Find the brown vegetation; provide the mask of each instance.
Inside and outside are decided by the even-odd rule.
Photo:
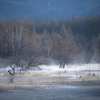
[[[73,61],[77,60],[77,62],[83,62],[88,63],[92,61],[100,62],[100,43],[99,45],[100,40],[100,35],[99,37],[100,29],[100,15],[96,15],[92,14],[89,16],[87,16],[83,18],[81,17],[76,17],[74,14],[71,19],[66,19],[61,18],[57,20],[52,19],[54,18],[42,20],[32,19],[31,18],[27,20],[23,17],[18,19],[0,20],[0,57],[5,58],[10,57],[14,60],[12,60],[16,65],[21,66],[20,63],[23,59],[24,63],[24,66],[27,66],[28,69],[30,66],[34,66],[33,67],[40,64],[48,63],[47,58],[51,58],[59,62],[60,66],[64,68],[64,67],[66,63],[75,62]]]

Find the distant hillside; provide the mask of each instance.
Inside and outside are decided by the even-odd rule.
[[[87,14],[90,14],[91,12],[91,11],[96,14],[100,13],[100,0],[0,0],[0,18],[17,18],[21,17],[25,15],[27,17],[41,18],[45,18],[48,17],[48,18],[52,17],[56,19],[57,18],[61,16],[65,18],[71,16],[73,11],[75,12],[76,16],[81,16],[79,15],[83,16]]]

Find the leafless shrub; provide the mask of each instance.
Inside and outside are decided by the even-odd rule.
[[[11,70],[8,70],[8,71],[10,75],[14,75],[15,73],[15,66],[11,66],[13,65],[9,66],[11,67]]]

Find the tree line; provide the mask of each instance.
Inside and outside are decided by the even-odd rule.
[[[16,64],[19,64],[22,60],[26,63],[27,67],[34,66],[41,64],[47,64],[53,61],[57,62],[60,66],[64,68],[66,63],[83,63],[100,62],[100,15],[93,15],[95,14],[88,15],[84,17],[77,17],[73,14],[71,18],[67,18],[65,19],[61,17],[56,20],[52,18],[43,20],[44,19],[36,19],[32,18],[26,19],[25,17],[13,19],[3,20],[5,19],[0,20],[0,57],[3,59],[8,58],[8,59],[12,58]]]

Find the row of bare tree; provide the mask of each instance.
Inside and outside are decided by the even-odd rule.
[[[99,34],[100,30],[99,25],[100,27],[100,16],[91,14],[90,16],[87,16],[83,18],[81,17],[77,17],[73,15],[71,19],[66,19],[60,18],[57,20],[55,20],[52,18],[48,20],[49,19],[41,20],[43,19],[36,20],[38,19],[31,19],[26,20],[25,17],[17,19],[10,19],[6,20],[2,19],[0,22],[0,57],[4,58],[8,58],[9,57],[13,58],[14,62],[20,66],[23,66],[27,68],[29,68],[31,66],[36,66],[36,65],[49,63],[51,58],[56,61],[60,64],[60,66],[64,68],[66,63],[88,63],[94,61],[99,62],[100,58],[100,36]],[[20,62],[23,60],[25,64],[23,65]]]

